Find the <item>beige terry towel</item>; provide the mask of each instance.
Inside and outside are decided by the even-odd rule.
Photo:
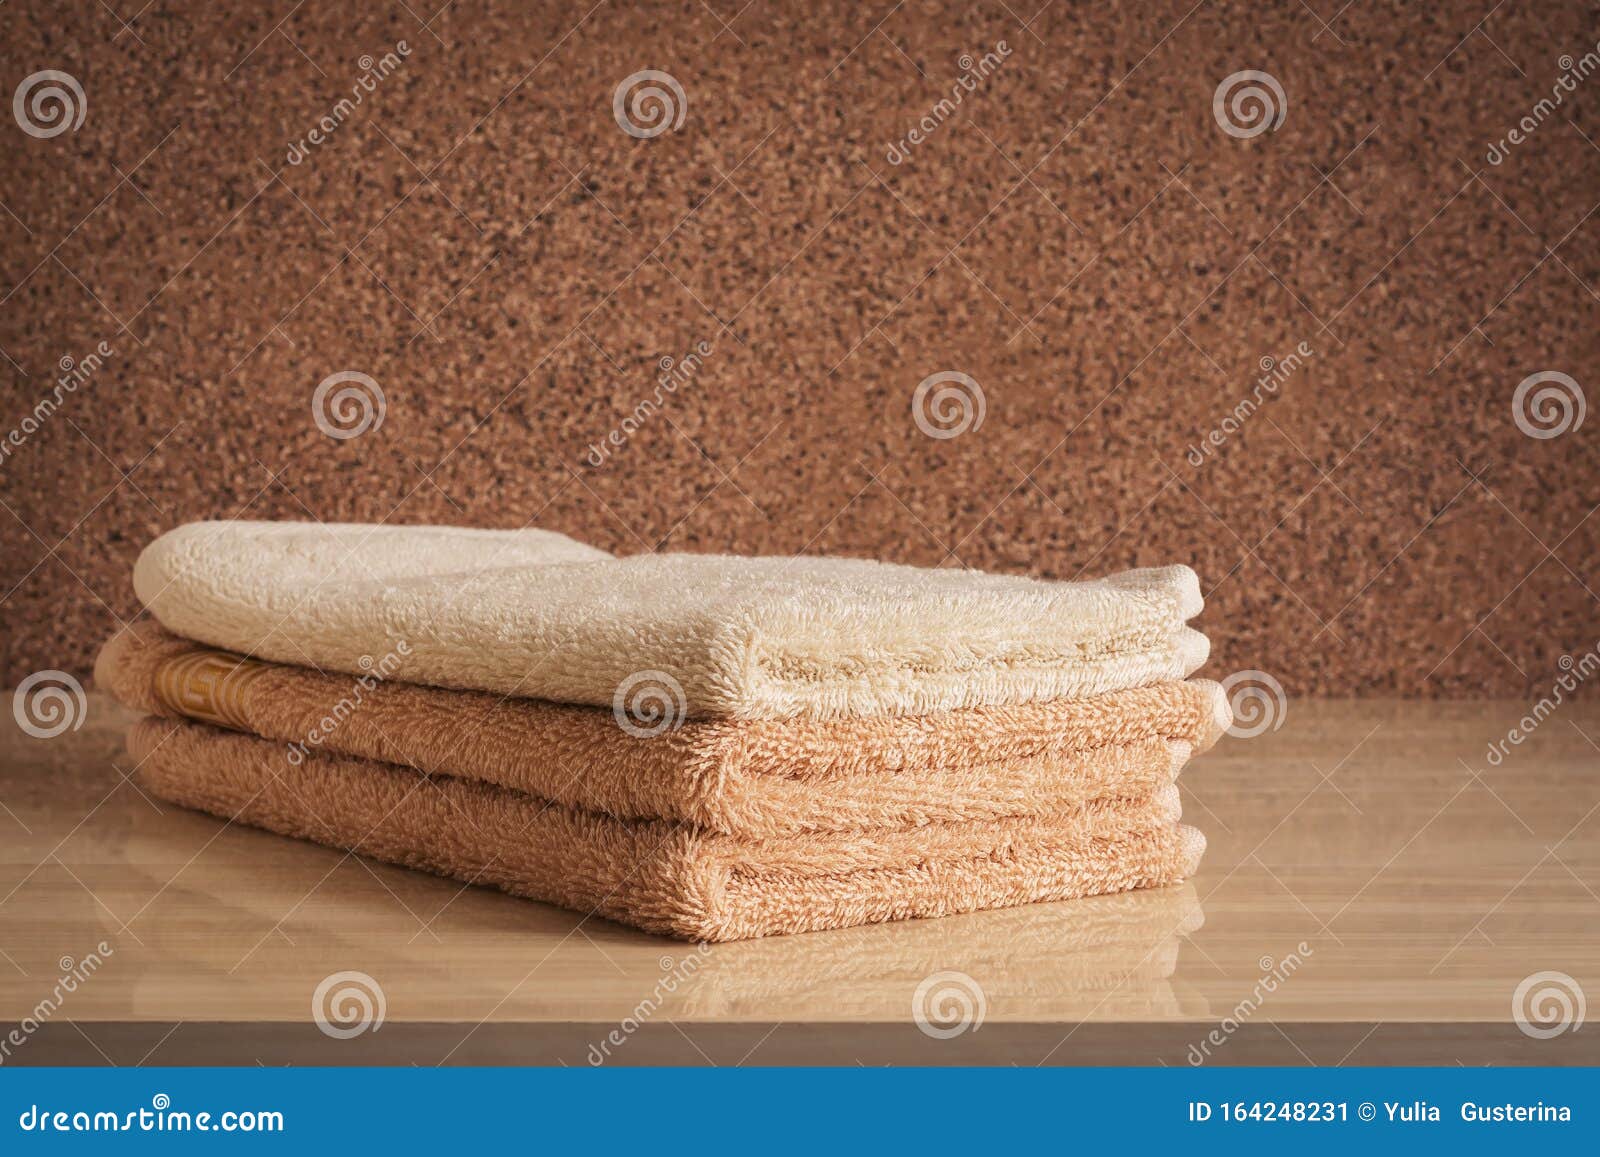
[[[109,641],[96,663],[96,683],[130,706],[154,715],[189,718],[279,741],[281,755],[295,758],[314,748],[485,781],[618,818],[662,818],[688,821],[711,831],[757,837],[1054,813],[1104,795],[1142,796],[1169,784],[1189,755],[1209,748],[1229,722],[1226,698],[1217,683],[1168,681],[1086,699],[952,710],[925,716],[884,716],[823,721],[692,721],[652,738],[624,731],[610,710],[418,686],[397,681],[409,673],[404,663],[386,680],[375,671],[360,679],[251,660],[195,644],[145,624],[133,624]]]
[[[163,625],[184,637],[266,659],[352,673],[405,645],[409,681],[605,707],[639,698],[671,716],[820,719],[879,714],[922,714],[962,707],[1084,696],[1188,675],[1206,660],[1208,642],[1184,624],[1203,607],[1198,580],[1186,566],[1133,570],[1095,581],[1070,583],[834,558],[750,558],[658,553],[617,559],[548,532],[214,521],[180,526],[144,550],[133,574],[137,594]]]
[[[842,835],[806,835],[774,840],[744,840],[659,821],[620,821],[480,782],[425,774],[392,765],[315,753],[292,765],[279,744],[194,723],[146,719],[131,728],[128,743],[142,786],[160,797],[233,820],[635,925],[646,930],[698,941],[723,941],[1080,897],[1176,882],[1194,871],[1205,844],[1199,833],[1178,823],[1175,787],[1141,800],[1101,800],[1064,814]]]

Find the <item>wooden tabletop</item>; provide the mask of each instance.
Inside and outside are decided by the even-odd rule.
[[[1424,1037],[1438,1059],[1569,1059],[1600,1033],[1550,1032],[1536,1018],[1600,988],[1600,706],[1563,706],[1492,763],[1488,751],[1532,711],[1529,703],[1291,702],[1279,730],[1223,742],[1184,771],[1185,814],[1211,841],[1201,874],[1177,889],[701,948],[231,824],[146,797],[131,779],[120,736],[132,715],[94,694],[82,728],[48,740],[27,737],[8,719],[0,743],[0,1026],[38,1021],[0,1061],[374,1060],[405,1063],[497,1059],[581,1063],[615,1025],[632,1025],[605,1060],[888,1059],[1138,1060],[1147,1063],[1389,1059],[1414,1055]],[[315,1029],[312,1002],[320,984],[341,972],[363,973],[382,994],[383,1026],[344,1040]],[[919,986],[925,1011],[940,991],[974,1023],[951,1039],[916,1029]],[[61,978],[93,970],[39,1015]],[[1534,1032],[1519,1029],[1513,1003],[1520,985]]]

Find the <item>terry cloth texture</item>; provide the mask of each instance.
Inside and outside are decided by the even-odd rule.
[[[195,723],[145,718],[130,730],[128,743],[142,785],[161,798],[244,823],[612,919],[683,939],[714,942],[1073,898],[1174,883],[1194,871],[1205,845],[1200,833],[1179,823],[1175,786],[1141,799],[1103,799],[1065,813],[889,831],[750,840],[700,832],[677,823],[616,820],[482,782],[425,774],[393,765],[314,752],[291,764],[280,744]]]
[[[153,715],[192,719],[278,741],[299,755],[312,748],[488,782],[618,818],[686,820],[710,831],[754,837],[975,820],[1060,811],[1103,795],[1141,796],[1170,784],[1189,756],[1210,747],[1230,721],[1225,695],[1216,683],[1168,681],[1086,699],[958,709],[922,716],[884,716],[823,721],[692,721],[654,738],[628,733],[609,710],[407,684],[404,661],[395,672],[369,672],[360,679],[249,659],[193,643],[146,624],[133,624],[107,643],[94,667],[97,683],[127,705]]]
[[[407,680],[602,707],[636,694],[669,714],[737,718],[831,718],[885,714],[923,714],[970,706],[1080,697],[1187,676],[1207,658],[1207,639],[1183,625],[1203,607],[1198,580],[1186,566],[1133,570],[1095,581],[1066,583],[828,557],[748,558],[667,553],[612,558],[556,534],[285,523],[191,523],[163,535],[142,552],[133,574],[136,593],[162,624],[183,637],[261,658],[352,673],[405,643]]]

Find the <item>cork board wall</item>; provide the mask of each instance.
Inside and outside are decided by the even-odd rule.
[[[1593,415],[1600,301],[1600,23],[1591,4],[1349,3],[798,2],[399,3],[14,0],[0,9],[0,73],[14,102],[0,129],[3,658],[8,686],[44,666],[85,674],[98,642],[136,611],[129,567],[146,541],[185,519],[238,517],[548,526],[613,549],[846,554],[1067,578],[1181,560],[1201,572],[1216,673],[1261,669],[1297,695],[1525,696],[1599,642],[1600,418]]]

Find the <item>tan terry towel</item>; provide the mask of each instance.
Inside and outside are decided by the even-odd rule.
[[[813,718],[926,713],[962,707],[1084,696],[1188,675],[1206,660],[1208,642],[1184,624],[1203,608],[1198,579],[1186,566],[1133,570],[1091,582],[1059,582],[832,558],[751,558],[667,553],[614,558],[549,532],[213,521],[180,526],[142,552],[133,575],[137,595],[165,627],[188,638],[261,658],[352,673],[405,645],[408,679],[420,683],[608,707],[620,698],[655,694],[668,714],[736,718]]]
[[[147,718],[131,728],[128,743],[142,786],[160,797],[240,822],[635,925],[646,930],[698,941],[723,941],[1072,898],[1176,882],[1194,871],[1205,844],[1199,832],[1178,823],[1175,787],[1141,800],[1100,800],[1063,815],[922,827],[908,830],[750,841],[658,821],[620,821],[479,782],[421,774],[398,766],[314,753],[291,765],[280,744],[195,724]]]
[[[368,676],[362,680],[251,660],[191,643],[147,624],[134,624],[109,641],[95,664],[96,682],[126,704],[149,714],[193,719],[279,741],[296,758],[314,748],[485,781],[615,817],[685,820],[712,831],[756,837],[1053,813],[1104,795],[1141,796],[1170,784],[1187,757],[1211,746],[1229,721],[1226,698],[1217,683],[1169,681],[1087,699],[953,710],[922,717],[887,716],[829,721],[692,721],[651,739],[628,733],[609,710],[431,688]],[[409,673],[403,662],[393,675],[402,680]]]

